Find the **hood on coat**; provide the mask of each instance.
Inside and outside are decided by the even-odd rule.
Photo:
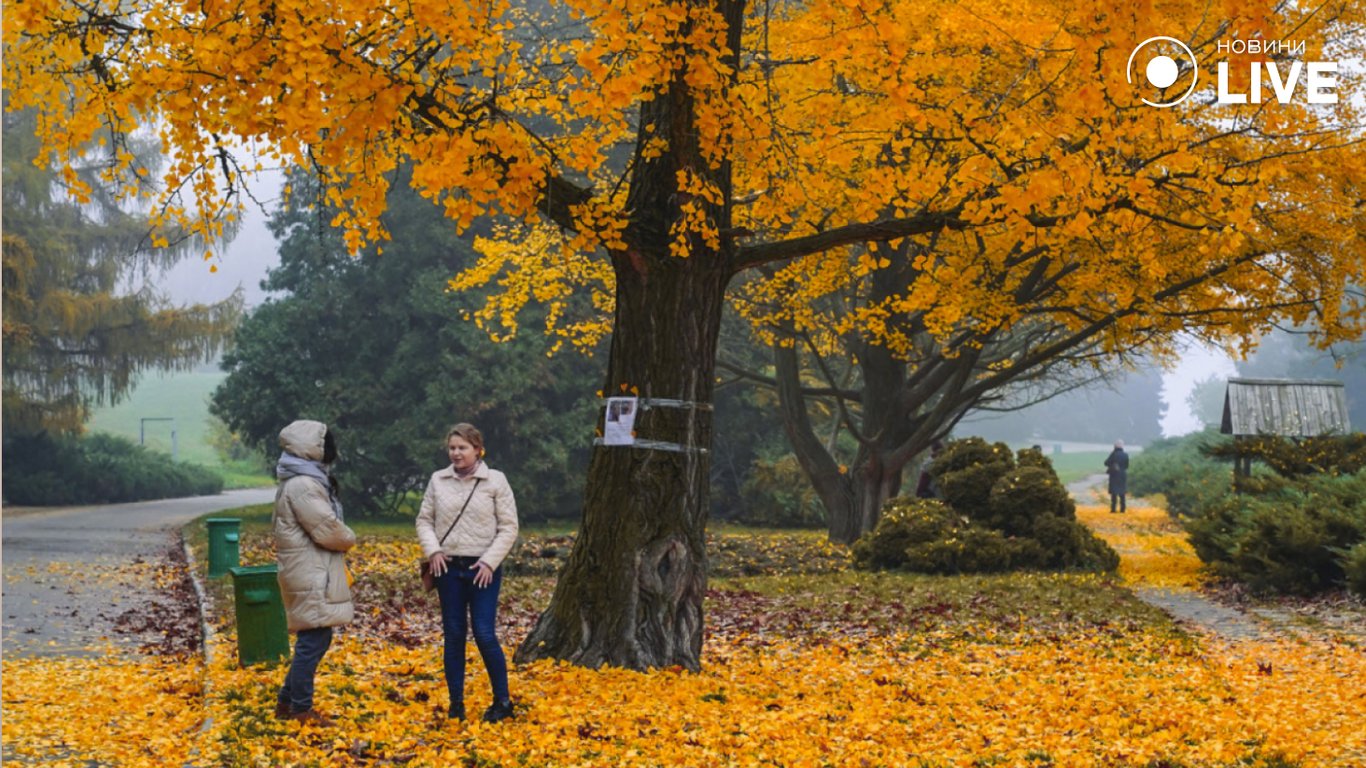
[[[279,444],[282,450],[295,456],[320,463],[324,457],[324,448],[327,426],[320,422],[309,420],[297,420],[288,425],[279,434]]]

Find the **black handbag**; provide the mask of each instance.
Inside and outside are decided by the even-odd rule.
[[[423,591],[432,591],[435,587],[435,576],[432,571],[429,558],[422,558],[420,562],[419,570]],[[441,538],[439,544],[444,545],[445,540],[462,517],[468,505],[482,478],[476,478],[475,483],[456,518]]]

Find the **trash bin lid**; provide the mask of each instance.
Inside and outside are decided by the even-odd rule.
[[[275,564],[267,564],[269,565],[247,566],[240,566],[230,567],[228,570],[234,579],[244,577],[263,575],[276,575],[279,567]]]
[[[221,525],[224,524],[241,524],[241,518],[206,518],[205,522],[210,525],[217,524]]]

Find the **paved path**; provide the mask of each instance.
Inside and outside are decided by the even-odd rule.
[[[1139,599],[1164,611],[1177,620],[1214,635],[1232,640],[1247,640],[1267,637],[1271,628],[1256,617],[1215,601],[1194,590],[1137,586],[1132,590]],[[1068,489],[1076,503],[1109,505],[1109,495],[1106,489],[1107,475],[1098,474],[1067,485]],[[1132,508],[1151,505],[1141,499],[1127,498],[1127,507]],[[1127,553],[1120,550],[1121,557]]]
[[[113,505],[60,508],[8,508],[0,512],[0,563],[3,573],[0,583],[0,651],[4,657],[32,655],[92,655],[107,642],[116,641],[115,624],[122,624],[120,643],[138,645],[138,638],[125,630],[154,622],[157,617],[137,610],[146,605],[141,596],[160,589],[168,556],[179,546],[175,530],[197,517],[232,508],[268,502],[274,497],[274,488],[229,491],[219,495]]]

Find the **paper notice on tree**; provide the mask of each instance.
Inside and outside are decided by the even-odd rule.
[[[603,445],[632,445],[634,441],[634,421],[637,410],[638,398],[634,397],[609,397],[607,401],[607,411],[603,436]]]

